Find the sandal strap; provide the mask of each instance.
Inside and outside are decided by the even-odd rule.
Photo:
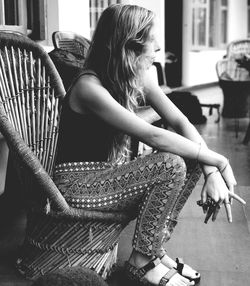
[[[176,269],[172,268],[161,278],[161,279],[158,285],[159,286],[166,286],[166,285],[173,276],[177,273],[179,272]]]
[[[181,258],[176,258],[176,261],[177,265],[176,269],[178,272],[178,273],[182,275],[182,273],[184,266],[184,260]]]
[[[154,268],[161,263],[161,261],[160,259],[156,257],[151,260],[144,266],[140,268],[139,269],[134,266],[127,261],[125,264],[125,268],[130,279],[135,280],[142,280],[143,276],[149,271]]]
[[[148,271],[150,271],[151,270],[161,263],[161,260],[157,257],[155,257],[144,266],[138,269],[138,273],[141,279]]]

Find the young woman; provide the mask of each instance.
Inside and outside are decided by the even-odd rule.
[[[162,91],[151,75],[151,66],[159,49],[155,16],[151,11],[138,6],[117,4],[107,8],[101,16],[91,43],[84,70],[73,83],[67,94],[62,113],[57,163],[64,163],[67,169],[67,162],[81,162],[82,167],[87,166],[82,184],[81,197],[86,203],[78,207],[91,209],[119,211],[123,210],[138,212],[137,223],[133,240],[133,250],[126,266],[126,272],[131,279],[158,285],[192,285],[200,279],[200,274],[187,265],[171,259],[162,245],[169,239],[177,220],[178,215],[200,176],[199,164],[206,179],[200,198],[210,212],[214,221],[221,205],[225,205],[229,222],[232,220],[230,201],[234,198],[243,203],[245,202],[234,193],[235,179],[231,167],[227,158],[209,149],[195,128]],[[145,121],[137,111],[139,105],[146,101],[175,132],[156,127]],[[151,154],[128,161],[130,137],[138,139],[157,150]],[[96,170],[94,176],[87,174],[89,161]],[[75,206],[68,191],[66,199],[71,205]],[[60,189],[60,180],[56,183]]]

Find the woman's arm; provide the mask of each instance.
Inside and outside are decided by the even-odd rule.
[[[150,70],[145,73],[144,82],[146,96],[147,100],[160,115],[163,119],[167,121],[170,126],[179,134],[197,143],[201,144],[202,148],[208,148],[205,142],[195,127],[190,122],[187,118],[172,102],[165,94],[155,81],[151,76],[151,72]],[[215,169],[215,166],[203,165],[203,171],[205,176]]]
[[[161,151],[171,152],[186,158],[197,159],[198,154],[201,162],[221,168],[227,163],[226,158],[219,154],[208,149],[206,151],[198,144],[176,133],[153,126],[129,111],[116,102],[106,89],[102,87],[98,79],[92,76],[82,76],[72,90],[70,101],[71,107],[77,112],[83,113],[86,112],[86,108],[90,110],[109,124],[127,134],[135,137],[148,145]]]
[[[151,104],[156,111],[177,133],[190,140],[199,144],[201,148],[200,155],[198,156],[202,165],[205,178],[205,183],[201,193],[202,202],[205,202],[208,195],[213,198],[217,202],[227,202],[231,200],[230,196],[234,191],[234,186],[236,185],[236,181],[234,177],[233,172],[229,163],[224,161],[224,167],[220,167],[212,162],[211,163],[202,159],[205,152],[211,153],[205,142],[194,126],[189,121],[186,117],[171,101],[163,92],[161,89],[150,76],[150,72],[146,72],[144,79],[144,87],[147,101]],[[231,221],[231,211],[226,204],[227,208],[228,220]],[[238,197],[237,198],[241,203],[246,203]]]
[[[72,109],[80,113],[85,113],[89,111],[94,113],[106,122],[119,130],[129,135],[134,137],[150,146],[159,150],[176,154],[186,158],[195,159],[204,164],[214,166],[220,170],[223,178],[220,175],[219,180],[210,180],[217,186],[208,188],[210,193],[205,189],[202,196],[203,202],[206,198],[206,194],[209,194],[215,201],[227,203],[232,197],[243,203],[246,203],[233,192],[232,186],[236,183],[232,170],[225,157],[207,148],[203,148],[200,144],[176,133],[160,128],[153,126],[126,109],[119,104],[100,83],[98,79],[92,76],[82,76],[72,89],[69,103]],[[157,112],[168,120],[174,126],[181,116],[185,122],[186,120],[184,116],[173,104],[169,104],[170,107],[166,107],[167,111],[155,104],[153,99],[151,104],[155,105]],[[190,128],[187,121],[187,133],[190,138],[194,137],[198,138],[192,128]],[[158,98],[161,104],[169,103],[159,94]],[[227,212],[230,222],[231,218],[231,208],[226,204],[227,208]],[[176,120],[174,115],[175,111],[179,112]],[[228,183],[228,187],[225,185],[224,180]],[[215,172],[213,176],[219,176]],[[210,179],[213,175],[209,175]]]

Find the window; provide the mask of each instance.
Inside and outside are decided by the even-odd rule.
[[[121,0],[89,0],[90,12],[90,28],[91,36],[92,36],[99,18],[101,14],[109,5],[114,4],[120,3],[123,1]]]
[[[0,0],[0,29],[7,30],[11,30],[20,32],[24,33],[25,32],[27,27],[26,14],[26,0]]]
[[[45,29],[45,8],[46,0],[26,0],[27,2],[27,28],[28,28],[27,32],[30,38],[34,40],[44,40],[46,36]]]
[[[228,12],[228,0],[192,0],[192,46],[194,50],[206,49],[213,48],[224,48],[227,42]]]
[[[20,32],[29,35],[32,39],[41,40],[45,39],[45,11],[44,9],[46,0],[0,0],[0,29],[5,30],[10,30]]]

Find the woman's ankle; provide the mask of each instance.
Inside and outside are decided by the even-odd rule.
[[[164,264],[169,267],[176,267],[177,265],[176,261],[174,260],[166,254],[161,258],[161,259]]]
[[[133,265],[140,268],[141,267],[142,267],[149,262],[152,258],[153,257],[148,256],[137,251],[133,249],[129,259],[129,262]]]

